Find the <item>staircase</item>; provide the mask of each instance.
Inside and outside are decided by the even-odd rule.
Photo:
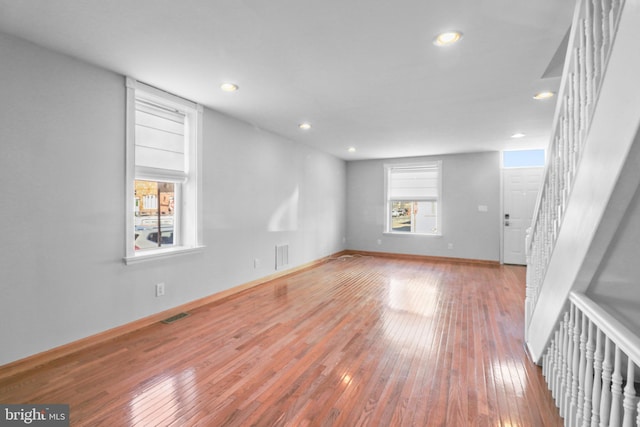
[[[616,264],[614,257],[626,259],[624,253],[635,250],[635,264],[640,265],[640,245],[626,242],[626,252],[615,248],[626,240],[621,235],[640,229],[640,218],[636,208],[640,202],[640,0],[577,0],[550,144],[547,151],[547,167],[532,226],[527,237],[527,282],[525,306],[525,341],[532,359],[543,366],[543,372],[567,426],[640,426],[640,410],[638,401],[640,370],[640,267],[633,266],[619,271],[615,279],[621,283],[606,284],[606,273]]]

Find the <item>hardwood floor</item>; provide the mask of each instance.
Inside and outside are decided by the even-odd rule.
[[[189,316],[171,324],[157,324],[57,360],[45,366],[0,380],[0,403],[69,403],[72,426],[417,426],[558,426],[563,425],[537,366],[527,360],[523,348],[524,268],[356,256],[329,261],[318,267],[275,280],[228,299],[193,310]]]

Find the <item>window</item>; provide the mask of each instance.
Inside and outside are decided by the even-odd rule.
[[[532,167],[545,167],[545,149],[533,149],[531,150],[523,150],[503,151],[503,168]]]
[[[416,164],[393,164],[385,165],[386,185],[386,232],[431,235],[441,235],[441,209],[440,205],[441,183],[441,161]]]
[[[195,250],[202,246],[200,205],[201,193],[200,163],[202,116],[202,108],[191,102],[128,78],[127,83],[127,155],[126,178],[127,208],[126,251],[125,262],[130,263],[150,258],[164,257]]]

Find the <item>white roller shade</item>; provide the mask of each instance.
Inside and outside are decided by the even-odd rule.
[[[439,195],[439,170],[437,164],[432,165],[434,166],[390,167],[389,172],[389,179],[388,200],[405,200],[409,201],[426,200],[437,200]]]
[[[185,115],[180,112],[166,109],[139,101],[136,104],[135,143],[135,161],[137,170],[150,168],[171,171],[177,175],[186,175],[185,138]]]

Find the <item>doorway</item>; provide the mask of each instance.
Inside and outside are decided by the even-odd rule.
[[[544,167],[532,167],[528,168],[503,168],[503,214],[502,218],[503,240],[503,263],[508,264],[526,265],[526,252],[525,247],[526,231],[531,225],[544,171]]]

